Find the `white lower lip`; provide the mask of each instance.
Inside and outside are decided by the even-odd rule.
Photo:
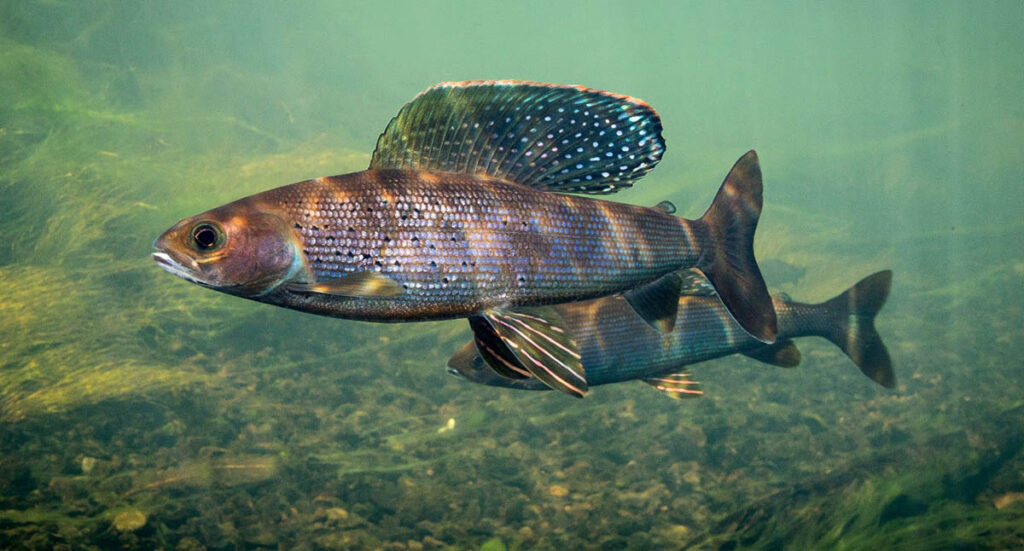
[[[171,274],[196,284],[204,285],[204,283],[196,279],[189,270],[173,259],[165,253],[161,252],[154,252],[151,256],[158,263],[159,267]]]

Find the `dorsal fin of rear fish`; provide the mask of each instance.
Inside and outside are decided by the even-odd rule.
[[[370,169],[408,169],[439,172],[482,174],[542,190],[569,193],[608,194],[629,186],[656,166],[665,149],[660,118],[651,107],[639,99],[583,87],[518,81],[466,81],[442,83],[426,90],[401,109],[379,137],[370,165]]]
[[[647,323],[660,332],[667,333],[672,331],[676,318],[678,298],[681,292],[682,280],[677,273],[670,273],[651,283],[622,293],[630,305]]]

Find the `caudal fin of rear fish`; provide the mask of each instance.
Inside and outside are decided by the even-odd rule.
[[[860,369],[869,378],[887,388],[893,388],[895,384],[895,377],[887,348],[875,328],[874,319],[885,303],[891,287],[892,273],[889,269],[866,277],[843,293],[821,304],[835,322],[821,334],[841,349]]]
[[[762,178],[756,153],[752,149],[739,159],[728,174],[711,205],[699,221],[711,239],[711,247],[698,266],[714,287],[726,308],[740,326],[757,339],[767,343],[773,342],[777,334],[777,320],[772,301],[753,253],[753,240],[762,206]]]

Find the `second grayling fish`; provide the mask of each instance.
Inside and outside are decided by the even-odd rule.
[[[411,321],[468,317],[474,330],[502,338],[534,376],[553,387],[581,396],[587,389],[576,346],[554,310],[538,307],[622,293],[640,316],[662,331],[670,331],[675,319],[679,269],[697,267],[709,278],[731,315],[756,338],[770,343],[777,333],[774,309],[753,255],[753,237],[762,204],[761,176],[756,155],[750,151],[735,164],[707,212],[698,221],[678,218],[665,206],[648,208],[564,194],[607,194],[630,185],[656,165],[664,149],[659,116],[644,101],[581,87],[509,81],[440,83],[405,105],[380,137],[368,171],[313,179],[253,195],[178,222],[156,240],[154,258],[166,271],[205,287],[257,301],[323,315],[370,321]]]
[[[687,295],[678,299],[679,310],[675,329],[669,334],[658,334],[637,319],[619,296],[557,307],[568,329],[573,332],[581,352],[588,384],[592,386],[639,379],[674,398],[697,397],[701,392],[688,369],[693,364],[738,353],[775,365],[791,367],[799,363],[801,356],[791,339],[808,336],[824,337],[839,347],[872,380],[890,389],[896,383],[887,349],[875,329],[874,318],[884,304],[891,286],[892,272],[882,271],[867,277],[833,299],[817,304],[800,303],[780,294],[774,298],[779,321],[779,339],[773,344],[764,344],[752,338],[735,323],[717,300],[702,288],[699,280],[687,279]],[[549,387],[531,376],[498,341],[481,339],[478,334],[474,340],[467,343],[448,362],[449,371],[471,381],[487,385],[528,390],[545,390]]]

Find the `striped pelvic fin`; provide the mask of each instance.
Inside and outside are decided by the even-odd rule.
[[[505,80],[446,82],[427,89],[402,108],[379,137],[370,165],[370,169],[400,169],[481,174],[548,191],[572,193],[607,194],[630,186],[658,163],[665,148],[660,118],[648,104],[635,98],[576,86]]]
[[[579,354],[573,339],[565,329],[560,315],[551,307],[515,310],[495,309],[486,311],[478,320],[485,320],[522,367],[539,380],[552,388],[577,397],[583,397],[588,388]],[[488,331],[479,330],[477,325],[474,329],[474,335],[483,335],[482,339],[486,341]],[[495,364],[488,361],[492,368],[496,368]]]
[[[693,379],[689,372],[685,371],[678,372],[658,377],[654,377],[643,379],[644,382],[650,385],[655,389],[674,399],[687,399],[700,397],[704,392],[698,388],[700,383]]]

